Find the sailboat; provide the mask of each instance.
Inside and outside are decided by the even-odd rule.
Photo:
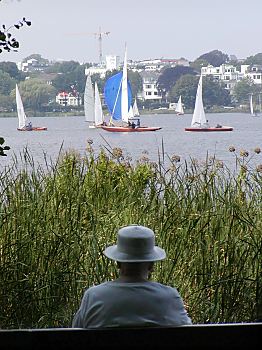
[[[95,83],[95,87],[94,104],[94,119],[95,119],[94,123],[95,127],[101,127],[104,123],[104,116],[102,108],[102,105],[98,88],[97,83],[96,81]]]
[[[209,124],[206,118],[206,117],[203,104],[202,93],[202,76],[201,74],[199,81],[196,95],[195,106],[191,123],[191,127],[189,127],[185,128],[185,131],[205,132],[220,131],[232,131],[233,129],[232,127],[228,126],[223,126],[219,124],[213,127],[209,126]]]
[[[175,111],[177,115],[183,115],[184,113],[183,105],[182,104],[182,100],[181,96],[180,96],[178,101],[176,105]]]
[[[95,119],[94,118],[95,114],[94,109],[94,92],[90,75],[87,75],[85,87],[84,96],[84,107],[85,117],[85,121],[90,123],[89,127],[92,128],[96,127],[95,126],[94,123]]]
[[[132,109],[133,107],[133,111],[134,117],[139,117],[140,115],[139,110],[137,104],[137,100],[135,99],[134,103]]]
[[[117,73],[111,77],[106,81],[104,90],[105,102],[111,115],[109,125],[101,125],[102,129],[113,132],[134,132],[155,131],[161,129],[161,127],[155,127],[141,126],[139,115],[136,119],[134,116],[133,106],[131,106],[132,99],[132,95],[131,86],[127,76],[127,49],[125,49],[124,61],[123,68],[122,72]]]
[[[88,128],[95,128],[100,127],[102,123],[103,125],[104,119],[104,118],[100,96],[98,89],[97,83],[95,81],[95,88],[93,88],[91,78],[88,74],[86,81],[84,96],[84,102],[85,120],[90,123]]]
[[[18,87],[17,83],[16,85],[16,99],[17,111],[19,123],[17,130],[22,131],[40,131],[47,130],[47,127],[36,127],[32,126],[32,123],[26,115],[20,93]]]
[[[253,92],[252,94],[251,92],[249,100],[250,104],[250,112],[251,116],[255,117],[259,117],[261,114],[261,98],[260,94],[258,95],[259,101],[258,105],[260,110],[256,109],[256,105],[254,110]]]
[[[253,95],[251,92],[250,96],[250,100],[249,98],[250,102],[250,112],[251,116],[254,116],[255,115],[253,105]]]

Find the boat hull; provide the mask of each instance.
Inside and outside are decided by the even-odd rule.
[[[141,132],[156,131],[162,129],[161,127],[142,127],[131,128],[133,127],[111,126],[101,126],[101,128],[107,131],[112,132]]]
[[[219,132],[232,131],[233,129],[233,127],[225,126],[221,126],[223,127],[209,127],[205,128],[197,127],[191,127],[185,128],[185,131],[198,132]]]
[[[101,125],[89,125],[89,128],[92,129],[100,128],[103,126]]]
[[[18,131],[43,131],[47,130],[47,127],[32,127],[32,129],[29,129],[17,128]]]

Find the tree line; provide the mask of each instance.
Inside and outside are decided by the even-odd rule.
[[[26,73],[19,71],[15,62],[0,62],[0,111],[12,111],[15,107],[15,83],[19,84],[25,107],[35,111],[51,110],[56,106],[55,99],[56,95],[61,91],[65,91],[69,92],[76,91],[81,96],[84,92],[86,76],[85,71],[91,64],[81,64],[74,61],[57,62],[47,67],[44,72],[38,72]],[[166,67],[161,71],[157,82],[157,86],[163,98],[162,103],[176,102],[181,94],[185,108],[192,109],[194,105],[195,97],[198,81],[198,76],[203,63],[208,64],[214,61],[212,57],[216,57],[216,63],[222,64],[223,60],[218,61],[217,49],[212,53],[203,55],[203,57],[209,57],[209,62],[200,57],[188,67],[182,66],[170,67]],[[214,106],[229,106],[247,103],[250,93],[260,93],[261,87],[256,85],[249,79],[244,79],[236,85],[232,95],[225,88],[224,84],[213,79],[211,75],[204,78],[203,87],[203,97],[205,105],[208,109]],[[134,97],[142,88],[142,79],[139,73],[129,70],[128,74],[131,84]],[[117,71],[111,71],[106,73],[105,77],[101,78],[99,74],[94,74],[92,77],[93,82],[97,82],[100,92],[103,92],[105,81]],[[40,62],[45,60],[39,55],[31,55],[24,60],[35,58]],[[262,54],[259,54],[254,57],[254,61],[258,62],[258,56],[262,58]],[[47,84],[47,79],[51,79],[51,84]],[[252,64],[251,57],[246,60]],[[222,52],[221,57],[226,57]]]

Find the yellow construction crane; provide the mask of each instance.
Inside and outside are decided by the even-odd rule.
[[[97,39],[98,37],[98,42],[99,58],[99,62],[101,65],[102,61],[102,36],[105,35],[109,35],[110,33],[109,31],[105,32],[103,32],[101,31],[101,27],[99,27],[99,31],[97,32],[92,32],[74,33],[70,33],[70,35],[94,35]]]

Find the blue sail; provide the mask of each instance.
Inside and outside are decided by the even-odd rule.
[[[112,119],[116,120],[120,120],[122,119],[121,112],[121,89],[123,72],[119,72],[108,79],[105,84],[104,91],[105,102],[112,117]],[[132,100],[132,94],[130,82],[128,80],[128,109],[130,108]]]

